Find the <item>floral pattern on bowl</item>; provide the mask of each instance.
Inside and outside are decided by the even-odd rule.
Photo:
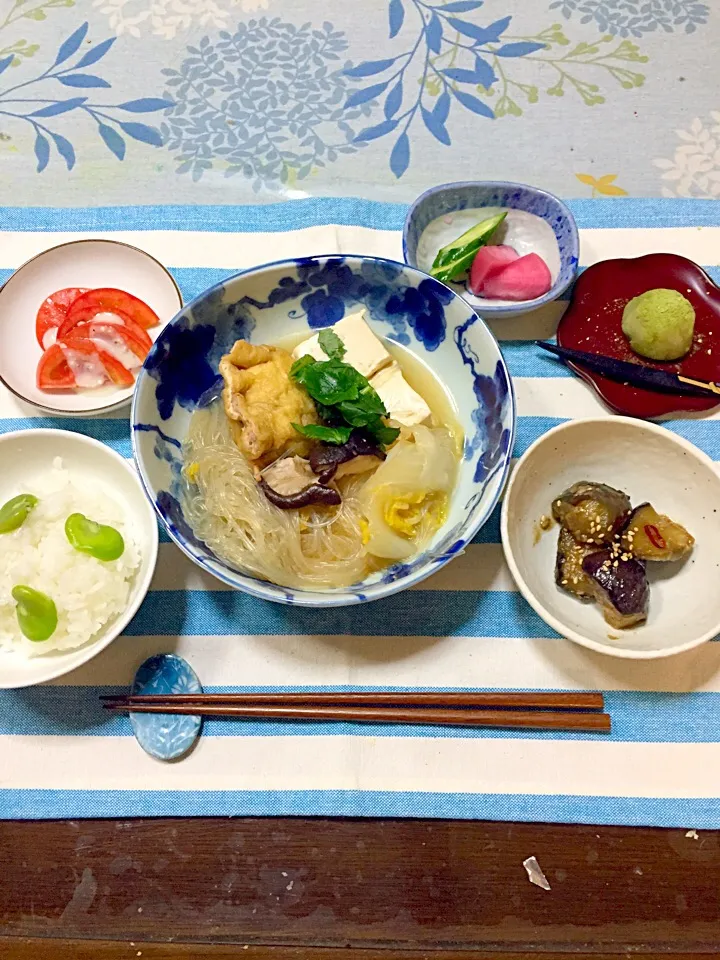
[[[488,518],[500,496],[508,470],[515,429],[515,402],[509,374],[495,339],[483,322],[446,286],[415,269],[392,261],[358,255],[308,258],[266,265],[237,275],[212,288],[193,301],[164,329],[139,376],[132,412],[134,454],[145,489],[172,538],[192,560],[229,585],[265,599],[311,606],[340,606],[383,597],[419,582],[458,554]],[[218,397],[223,382],[216,372],[220,358],[238,338],[270,343],[335,323],[358,305],[365,307],[371,326],[378,335],[410,347],[450,389],[466,439],[457,485],[448,520],[424,553],[405,564],[394,565],[353,586],[342,590],[306,591],[278,586],[242,573],[221,561],[196,537],[184,517],[182,507],[182,445],[192,411]]]
[[[523,184],[501,181],[468,181],[441,185],[430,189],[420,196],[409,209],[403,231],[403,255],[407,264],[418,268],[418,245],[423,232],[436,219],[468,209],[500,207],[521,210],[545,220],[552,228],[559,251],[560,267],[552,287],[546,294],[533,300],[514,303],[486,301],[474,296],[458,285],[452,285],[455,291],[484,317],[512,317],[539,307],[560,297],[575,279],[579,260],[579,234],[573,217],[567,206],[559,199],[546,191]]]

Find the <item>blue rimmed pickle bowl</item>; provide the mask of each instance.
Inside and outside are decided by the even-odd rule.
[[[515,427],[515,402],[509,374],[495,339],[481,319],[449,287],[406,265],[378,258],[358,256],[323,256],[268,264],[236,275],[206,291],[184,308],[162,332],[138,378],[132,409],[133,451],[144,487],[172,539],[195,563],[231,587],[270,601],[316,607],[344,606],[388,596],[420,582],[459,554],[488,518],[499,499],[508,472]],[[445,385],[464,435],[464,451],[446,521],[421,554],[404,563],[396,563],[351,586],[321,591],[292,588],[261,580],[224,562],[196,537],[183,512],[182,447],[193,411],[218,397],[222,383],[218,375],[219,358],[240,338],[256,343],[278,344],[331,325],[362,307],[376,336],[405,346]]]
[[[449,284],[470,306],[487,319],[513,317],[536,309],[559,298],[576,278],[579,258],[579,237],[576,223],[570,210],[559,198],[541,189],[529,185],[503,181],[469,181],[444,184],[431,188],[420,196],[409,209],[403,229],[403,257],[409,265],[428,272],[438,251],[476,224],[504,210],[509,211],[506,220],[493,235],[490,242],[510,245],[521,256],[532,253],[540,255],[550,270],[552,285],[548,292],[534,299],[517,301],[487,299],[472,294],[462,281]]]

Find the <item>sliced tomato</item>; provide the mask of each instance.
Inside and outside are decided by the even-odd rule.
[[[36,337],[40,346],[47,350],[53,341],[46,335],[52,330],[57,330],[66,318],[69,308],[78,297],[88,292],[88,288],[64,288],[50,295],[41,305],[36,318]]]
[[[134,382],[134,377],[131,371],[121,362],[105,350],[98,348],[98,354],[103,365],[111,381],[117,386],[125,388],[133,386]]]
[[[111,288],[101,288],[88,291],[74,301],[67,315],[68,321],[81,322],[89,322],[99,313],[114,313],[128,317],[146,330],[159,324],[160,320],[153,310],[140,299],[122,290]]]
[[[145,329],[138,324],[129,317],[118,314],[110,315],[116,317],[116,319],[105,319],[100,313],[95,320],[88,322],[97,322],[110,324],[124,327],[130,335],[134,337],[146,350],[146,354],[152,347],[153,341]]]
[[[130,369],[143,363],[150,349],[152,342],[143,329],[143,340],[138,339],[124,324],[99,321],[92,322],[79,324],[74,327],[71,334],[73,338],[89,339],[102,349],[109,353]]]
[[[38,388],[45,391],[50,390],[73,389],[76,385],[75,377],[59,344],[52,344],[43,354],[38,364],[37,373],[37,384]]]
[[[127,315],[118,310],[112,312],[106,311],[92,312],[87,319],[83,319],[81,315],[66,318],[58,328],[57,335],[58,340],[74,337],[79,326],[92,322],[97,318],[101,322],[113,323],[126,327],[142,340],[146,338],[152,343],[145,329],[135,322]]]
[[[134,385],[134,376],[120,361],[89,339],[77,338],[69,338],[52,345],[44,354],[38,365],[37,382],[40,389],[47,390],[96,387],[109,380],[116,385],[124,388]]]

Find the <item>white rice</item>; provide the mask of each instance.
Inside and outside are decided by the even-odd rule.
[[[133,580],[141,559],[139,548],[131,533],[122,507],[95,484],[81,484],[63,468],[61,458],[56,458],[49,472],[29,478],[23,487],[3,492],[2,503],[23,492],[35,495],[39,501],[22,526],[12,533],[0,535],[0,651],[15,651],[30,657],[76,648],[91,640],[127,607]],[[115,527],[124,537],[125,549],[118,561],[104,562],[77,551],[68,542],[64,529],[66,518],[77,511],[90,519]],[[50,596],[57,606],[58,625],[51,638],[43,642],[31,642],[20,632],[11,591],[18,584],[27,585]]]

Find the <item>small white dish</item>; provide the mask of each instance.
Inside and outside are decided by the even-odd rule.
[[[649,659],[667,657],[696,647],[720,633],[720,593],[717,588],[720,571],[720,478],[712,461],[702,451],[659,425],[618,417],[570,421],[555,428],[536,441],[519,460],[511,476],[502,508],[501,530],[505,556],[520,592],[543,620],[559,634],[587,648],[620,658]],[[538,538],[540,517],[550,515],[552,499],[572,484],[582,480],[602,482],[627,492],[634,507],[649,500],[656,509],[686,527],[697,541],[688,559],[675,563],[647,563],[650,598],[648,622],[627,630],[616,630],[606,623],[597,604],[586,604],[557,588],[554,578],[558,531],[557,524]]]
[[[40,429],[8,433],[0,436],[0,504],[4,502],[24,479],[51,467],[54,459],[61,456],[64,468],[86,485],[89,481],[106,490],[109,495],[124,508],[141,552],[141,564],[135,576],[126,610],[92,640],[80,647],[66,652],[54,652],[29,659],[12,651],[0,651],[0,689],[11,689],[31,686],[65,675],[93,658],[121,634],[138,609],[148,591],[156,564],[158,547],[158,530],[154,510],[145,495],[133,465],[102,443],[82,435],[63,430]]]
[[[110,287],[122,289],[146,302],[160,318],[160,324],[147,332],[155,340],[164,326],[182,307],[182,297],[175,281],[163,265],[145,252],[127,244],[109,240],[92,239],[68,242],[49,249],[31,259],[15,271],[0,291],[0,380],[18,397],[46,410],[68,416],[79,416],[116,409],[129,402],[134,388],[119,389],[110,385],[90,390],[44,392],[36,386],[36,371],[42,352],[35,335],[36,314],[43,301],[55,291],[69,287],[93,288]]]

